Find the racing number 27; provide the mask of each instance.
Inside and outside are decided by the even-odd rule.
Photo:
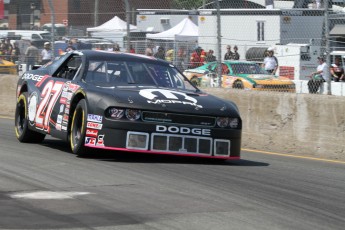
[[[47,82],[42,91],[41,96],[42,99],[40,104],[39,104],[37,112],[35,122],[36,120],[36,127],[44,130],[49,132],[49,121],[52,110],[61,92],[64,82],[55,82],[51,80],[52,81]]]

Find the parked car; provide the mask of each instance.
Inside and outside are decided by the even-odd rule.
[[[17,74],[17,65],[15,63],[5,60],[1,58],[0,59],[0,74],[15,74],[13,75]]]
[[[221,69],[222,73],[221,82],[222,80],[221,86],[225,88],[247,89],[252,90],[265,90],[274,91],[291,92],[295,92],[295,83],[288,78],[276,76],[270,74],[263,69],[259,64],[255,62],[243,61],[223,61]],[[193,83],[199,86],[219,86],[217,74],[218,68],[218,62],[211,62],[197,68],[185,70],[184,73]]]
[[[82,156],[87,155],[90,148],[113,150],[117,151],[147,153],[222,159],[240,159],[242,123],[238,108],[234,102],[221,99],[201,91],[187,80],[177,69],[167,62],[143,55],[115,52],[88,50],[67,52],[53,61],[39,68],[25,72],[18,80],[16,109],[15,114],[15,133],[20,142],[42,142],[47,134],[69,142],[73,153]]]

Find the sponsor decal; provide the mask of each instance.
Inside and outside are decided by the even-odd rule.
[[[67,99],[70,100],[72,99],[73,93],[71,93],[71,92],[67,94]]]
[[[61,97],[59,102],[61,103],[59,104],[66,104],[67,103],[67,99],[62,97]]]
[[[87,120],[89,121],[101,123],[102,121],[102,119],[103,117],[99,115],[92,114],[88,114],[88,116]]]
[[[28,100],[28,115],[29,123],[32,125],[34,125],[34,123],[36,115],[37,110],[38,96],[36,92],[33,92],[30,96]]]
[[[172,133],[187,134],[202,135],[206,136],[210,136],[211,135],[211,131],[210,129],[194,128],[183,127],[171,126],[156,125],[156,132],[167,132]]]
[[[69,89],[71,92],[75,92],[81,87],[79,85],[73,84],[71,84],[73,83],[69,84]]]
[[[63,116],[62,115],[58,115],[57,118],[57,123],[60,124],[62,123]]]
[[[61,124],[56,124],[55,127],[57,131],[58,129],[60,132],[62,127]]]
[[[40,82],[43,78],[44,76],[32,74],[33,73],[24,73],[22,77],[23,80],[31,80]]]
[[[95,145],[96,143],[96,138],[90,137],[86,137],[85,140],[85,144],[88,145]]]
[[[150,104],[178,104],[195,106],[199,108],[203,108],[202,105],[198,105],[196,99],[190,96],[189,96],[185,93],[174,91],[162,89],[142,89],[144,90],[140,90],[139,94],[144,97],[148,99],[147,102]],[[164,96],[164,98],[161,97]]]
[[[67,131],[67,126],[61,126],[61,130]]]
[[[67,98],[68,94],[68,92],[64,91],[61,93],[61,98]]]
[[[90,129],[86,129],[86,136],[97,137],[98,135],[98,130]]]
[[[68,114],[69,114],[70,110],[70,109],[66,107],[65,109],[65,113]]]
[[[98,137],[97,144],[95,145],[100,146],[104,146],[104,135],[99,135]]]
[[[102,128],[102,124],[91,122],[87,122],[87,128],[96,129],[101,130]]]
[[[68,115],[64,114],[63,117],[63,121],[69,122],[68,121],[69,118]]]

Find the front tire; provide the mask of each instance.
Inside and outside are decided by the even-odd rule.
[[[190,81],[191,81],[192,84],[198,87],[200,87],[200,83],[199,82],[198,77],[194,76],[195,77],[192,77]]]
[[[79,156],[84,156],[86,151],[86,147],[84,146],[85,142],[86,125],[87,119],[87,105],[85,99],[81,99],[77,105],[74,111],[72,119],[70,134],[70,139],[71,149],[73,153]]]
[[[29,124],[28,117],[27,92],[23,92],[18,98],[16,106],[15,115],[15,131],[17,139],[21,142],[28,143],[39,143],[43,141],[45,137],[45,134],[43,134],[30,130],[28,126]]]

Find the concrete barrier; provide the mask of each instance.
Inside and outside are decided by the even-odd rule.
[[[277,92],[261,92],[226,89],[209,88],[204,90],[211,94],[227,99],[232,100],[238,105],[243,121],[243,130],[242,147],[246,148],[294,154],[345,160],[345,97],[313,94],[275,93]]]
[[[235,102],[239,108],[243,122],[243,130],[242,147],[244,148],[293,154],[345,160],[345,97],[314,94],[303,94],[247,91],[231,89],[208,88],[203,90],[209,93]],[[17,77],[9,75],[0,75],[0,115],[13,117],[15,108],[15,94]]]
[[[0,115],[5,116],[14,116],[15,107],[16,101],[16,86],[18,79],[19,78],[15,75],[6,75],[0,74]]]

